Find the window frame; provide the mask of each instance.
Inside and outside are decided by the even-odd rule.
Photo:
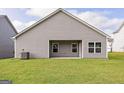
[[[56,43],[52,43],[52,53],[58,53],[59,51],[59,43],[58,42]],[[58,45],[58,49],[57,47],[58,51],[56,52],[53,51],[53,45],[56,44]]]
[[[95,48],[95,43],[93,42],[88,42],[88,48],[88,53],[92,53],[91,54],[95,53]],[[93,43],[94,45],[93,47],[90,47],[89,45],[91,43]],[[93,52],[89,52],[89,49],[92,48],[93,48]]]
[[[102,46],[101,42],[95,42],[95,53],[101,53],[102,51]],[[96,44],[96,43],[100,43],[101,44],[100,47],[97,47]],[[100,52],[96,52],[96,49],[99,48],[100,48],[101,51]]]
[[[78,48],[78,43],[71,43],[71,51],[73,53],[78,53]],[[72,45],[75,44],[77,45],[76,49],[77,51],[75,52],[72,51],[74,47]]]
[[[92,54],[95,53],[93,54],[98,54],[102,53],[102,49],[102,43],[100,42],[88,42],[88,53]],[[94,52],[92,53],[89,52],[89,48],[94,48]],[[94,47],[89,47],[89,43],[94,43]],[[96,48],[96,43],[100,43],[101,45],[100,47],[97,47]],[[101,51],[100,52],[96,52],[96,49],[99,48],[101,49]]]

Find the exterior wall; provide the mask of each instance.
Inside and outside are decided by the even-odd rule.
[[[113,34],[113,38],[112,51],[115,52],[124,52],[124,26],[123,26],[118,33]]]
[[[106,37],[93,30],[85,25],[84,25],[76,20],[75,20],[69,16],[61,12],[58,13],[50,18],[46,20],[42,23],[38,25],[29,31],[26,32],[22,35],[18,37],[17,38],[15,42],[16,42],[16,49],[15,47],[16,54],[15,54],[18,59],[23,48],[25,51],[29,51],[31,53],[31,57],[34,58],[49,58],[49,40],[82,40],[82,49],[79,49],[83,51],[82,53],[82,57],[87,58],[106,58]],[[102,53],[100,54],[89,54],[88,51],[88,42],[94,42],[92,41],[96,42],[97,41],[102,43]]]
[[[95,41],[95,39],[93,40],[92,41],[89,37],[87,40],[83,41],[83,58],[107,58],[106,53],[107,55],[106,51],[107,53],[107,48],[106,45],[107,47],[106,40],[107,39],[100,40],[100,37],[98,40],[97,37]],[[91,42],[101,42],[101,47],[102,45],[101,49],[101,53],[89,53],[88,50],[88,43]]]
[[[82,54],[78,54],[81,53],[79,51],[79,47],[82,47],[80,46],[79,45],[79,43],[82,43],[79,41],[50,41],[50,57],[78,57]],[[57,53],[53,53],[52,50],[52,43],[58,43],[59,45],[59,51]],[[72,43],[77,43],[78,45],[78,50],[76,53],[73,53],[72,50]]]
[[[6,16],[0,16],[0,58],[3,58],[14,57],[14,40],[13,42],[12,37],[16,35],[15,31],[14,30],[8,21],[5,17]]]

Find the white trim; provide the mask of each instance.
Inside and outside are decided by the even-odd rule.
[[[81,44],[81,58],[84,58],[84,49],[83,44],[83,40],[80,41],[82,41]]]
[[[92,28],[94,32],[95,31],[102,35],[106,37],[110,37],[109,38],[111,37],[102,31],[91,25],[77,17],[68,12],[63,9],[60,8],[58,9],[47,16],[38,21],[29,27],[28,27],[19,33],[15,36],[12,38],[15,38],[19,36],[28,31],[39,24],[43,22],[47,19],[60,12],[62,12],[67,15],[71,17],[84,25],[85,25],[91,28],[91,30]]]
[[[43,18],[38,21],[25,29],[19,33],[15,36],[12,38],[15,38],[28,31],[32,28],[43,22],[47,19],[54,15],[60,11],[61,11],[61,8],[56,10],[55,11]]]
[[[62,12],[69,16],[70,16],[74,19],[86,26],[87,26],[92,29],[94,30],[92,31],[95,31],[100,34],[106,37],[110,38],[112,36],[110,36],[99,29],[93,26],[81,19],[68,12],[63,9]]]
[[[48,39],[48,58],[50,58],[50,41]]]
[[[102,52],[102,43],[98,41],[99,42],[94,42],[95,44],[95,54],[101,54]],[[96,52],[96,48],[101,48],[101,52],[99,53]],[[101,43],[101,47],[96,47],[96,43]]]
[[[106,58],[108,58],[108,54],[107,47],[107,37],[106,39]]]
[[[18,57],[16,55],[16,39],[14,39],[14,58]]]
[[[57,42],[58,43],[54,43],[56,42],[52,43],[52,53],[59,53],[59,43]],[[58,52],[53,52],[53,44],[57,44],[58,46]]]
[[[95,46],[95,42],[88,42],[88,53],[91,54],[95,54]],[[89,48],[94,48],[94,52],[92,53],[89,52]],[[89,43],[93,43],[94,45],[93,47],[89,47]]]

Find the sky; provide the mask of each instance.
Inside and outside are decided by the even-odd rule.
[[[106,33],[110,35],[112,35],[110,34],[117,30],[124,21],[124,8],[66,8],[64,9],[76,16],[85,21],[101,30]],[[0,8],[0,15],[7,15],[17,30],[19,32],[26,28],[27,27],[28,27],[37,21],[41,19],[52,12],[56,10],[56,8]]]

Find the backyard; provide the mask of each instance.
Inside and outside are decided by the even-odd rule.
[[[57,84],[99,84],[106,84],[110,83],[113,84],[124,83],[124,53],[109,53],[109,59],[37,59],[23,60],[11,58],[12,59],[0,59],[0,80],[13,80],[11,81],[15,84]]]

